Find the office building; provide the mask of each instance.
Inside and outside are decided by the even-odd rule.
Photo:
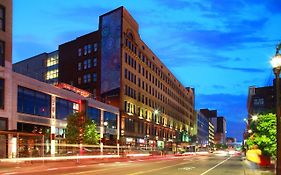
[[[198,112],[197,115],[197,143],[199,146],[200,147],[207,147],[209,144],[209,122],[208,118],[205,117],[202,113]]]
[[[251,86],[249,89],[247,103],[247,107],[249,116],[255,115],[257,114],[270,112],[274,112],[275,108],[275,95],[274,86],[259,87]]]
[[[12,106],[11,108],[12,96],[13,96],[12,91],[11,69],[12,65],[12,4],[12,0],[1,0],[0,3],[0,130],[6,130],[12,126]],[[7,155],[7,145],[6,140],[9,138],[5,135],[0,135],[0,157],[4,157],[1,155]]]
[[[58,49],[59,60],[58,71],[58,82],[68,84],[86,90],[92,94],[93,98],[115,106],[120,109],[121,123],[121,144],[128,145],[140,147],[167,147],[171,148],[183,131],[191,135],[191,130],[195,124],[194,99],[194,89],[190,88],[185,88],[144,42],[140,37],[138,24],[124,7],[120,7],[99,17],[99,29],[68,42],[60,45]]]
[[[120,120],[119,109],[104,103],[89,98],[90,93],[69,85],[61,83],[56,86],[50,85],[32,78],[16,73],[12,71],[12,0],[1,0],[0,5],[0,58],[1,62],[0,71],[0,158],[8,158],[32,156],[42,156],[42,152],[46,156],[53,156],[62,152],[55,147],[56,143],[65,141],[64,138],[67,116],[77,112],[81,112],[88,116],[95,121],[99,133],[101,138],[106,135],[118,145],[120,125]],[[50,69],[55,69],[57,62],[53,60],[58,53],[54,52],[45,57],[47,60],[40,63],[41,65],[46,63],[46,67],[50,67]],[[104,126],[104,122],[107,122],[107,126]],[[37,64],[30,64],[31,67]],[[50,57],[50,62],[47,61]]]
[[[55,52],[47,53],[43,53],[38,55],[21,61],[13,64],[13,71],[30,77],[38,80],[44,82],[51,84],[55,84],[58,83],[58,60],[59,62],[58,55],[58,51],[53,51]]]

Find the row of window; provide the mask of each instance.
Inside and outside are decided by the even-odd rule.
[[[58,55],[51,57],[46,60],[46,66],[49,67],[59,64],[57,63],[59,62]]]
[[[21,113],[29,114],[34,115],[46,117],[50,117],[51,109],[51,96],[47,94],[37,91],[33,90],[23,87],[19,86],[18,89],[18,98],[17,111]],[[68,116],[75,113],[79,111],[79,104],[68,100],[56,97],[56,119],[65,120],[66,120],[67,116]],[[117,118],[116,114],[106,111],[104,111],[104,121],[108,121],[108,126],[106,127],[116,129],[117,125]],[[99,109],[92,107],[88,107],[87,110],[87,115],[88,115],[90,119],[94,120],[98,127],[99,125],[100,127],[100,116],[101,111]],[[2,96],[4,95],[4,91],[1,87],[4,83],[0,78],[0,98],[2,92]],[[2,101],[0,101],[0,103],[5,103]]]
[[[182,88],[178,88],[180,87],[180,83],[177,87],[176,83],[176,79],[172,80],[169,78],[167,77],[170,76],[170,73],[168,73],[168,76],[167,76],[151,61],[140,51],[139,51],[137,56],[146,66],[150,68],[152,72],[153,72],[157,75],[170,86],[173,91],[170,92],[172,93],[168,93],[168,94],[183,106],[183,105],[188,106],[184,103],[187,102],[192,103],[192,100],[187,94],[183,93],[187,91],[186,90]],[[137,65],[133,63],[136,61],[129,55],[130,54],[125,53],[125,62],[134,67]],[[130,50],[133,48],[135,48],[135,46],[132,46],[131,41],[130,41],[126,38],[125,44]],[[142,66],[139,63],[139,73]],[[177,94],[174,94],[173,90],[177,92]],[[143,77],[144,75],[144,67],[143,69]],[[148,78],[147,73],[146,74],[146,78]],[[155,58],[153,57],[152,59],[154,60]],[[186,100],[181,100],[183,98]],[[133,52],[136,54],[136,51]],[[163,66],[160,67],[163,68]]]
[[[170,131],[166,129],[151,125],[151,124],[146,123],[142,121],[135,120],[130,118],[125,118],[125,131],[128,132],[140,134],[145,135],[151,135],[161,137],[159,138],[174,139],[172,138],[176,135],[175,132],[171,131]]]
[[[124,111],[130,114],[134,114],[142,118],[155,123],[158,124],[160,124],[164,126],[170,127],[179,128],[179,124],[174,120],[170,120],[164,117],[160,114],[156,114],[142,107],[138,107],[134,104],[127,101],[124,101]]]
[[[92,53],[92,51],[95,52],[97,52],[98,48],[98,43],[94,43],[92,44],[88,44],[83,47],[83,49],[81,48],[78,49],[78,56],[82,56],[82,53],[85,55]]]
[[[93,82],[97,82],[97,73],[93,73],[93,74],[88,73],[88,74],[83,75],[83,82],[85,84]],[[82,81],[81,77],[78,77],[78,84],[80,85],[82,82]]]
[[[126,68],[124,74],[124,75],[126,79],[127,79],[133,83],[136,84],[136,75],[128,70]]]
[[[96,57],[92,59],[85,59],[83,62],[83,66],[81,61],[80,63],[79,61],[78,65],[78,69],[79,71],[82,70],[82,65],[84,70],[91,68],[92,66],[95,67],[97,66],[97,58]]]
[[[180,98],[175,95],[177,94],[174,94],[173,90],[171,90],[160,81],[159,79],[155,78],[153,74],[147,70],[140,64],[138,64],[138,73],[139,73],[153,84],[159,89],[160,89],[173,98],[180,104],[178,105],[176,105],[176,109],[181,111],[182,112],[186,111],[183,109],[189,109],[190,112],[192,112],[192,109],[190,105],[189,105]],[[125,63],[129,64],[131,67],[136,68],[136,62],[129,54],[125,53]],[[135,83],[134,78],[135,77],[130,77],[130,72],[125,69],[125,77],[134,83]],[[162,96],[162,92],[160,96],[158,99],[167,104],[169,99],[166,98],[166,101],[164,101],[165,99],[161,97]],[[140,88],[140,78],[138,78],[138,83]],[[148,93],[148,89],[146,84],[146,90]],[[149,89],[151,92],[151,87],[149,84]],[[152,89],[153,97],[154,95],[154,90]],[[143,82],[142,80],[142,84],[144,84],[144,80]],[[144,90],[144,85],[142,86]]]

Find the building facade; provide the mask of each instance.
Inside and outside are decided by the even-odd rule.
[[[226,144],[226,121],[224,117],[220,116],[221,117],[217,117],[217,128],[215,134],[215,144]]]
[[[13,71],[30,77],[38,80],[44,82],[51,84],[55,84],[58,83],[58,73],[59,75],[58,66],[59,64],[58,51],[53,51],[55,52],[47,53],[43,53],[38,55],[13,64]]]
[[[84,35],[66,43],[60,45],[58,49],[59,54],[58,77],[58,81],[62,83],[66,83],[88,91],[93,94],[94,98],[119,108],[121,119],[121,144],[142,147],[148,146],[155,147],[159,146],[162,147],[166,146],[171,147],[183,133],[192,134],[191,130],[195,124],[194,99],[194,90],[191,88],[185,88],[161,61],[142,40],[139,34],[139,25],[124,7],[120,7],[99,17],[99,29],[91,33]]]
[[[274,86],[258,87],[253,86],[249,87],[247,103],[247,107],[249,116],[250,116],[266,112],[274,112],[275,108],[275,95]]]
[[[200,148],[201,147],[207,147],[209,144],[209,121],[202,113],[198,112],[197,115],[197,142]]]
[[[11,91],[12,83],[11,77],[12,57],[12,4],[13,6],[12,0],[1,0],[0,5],[0,130],[6,130],[12,127],[12,108],[10,104],[12,103],[12,89]],[[8,140],[8,136],[4,135],[0,135],[0,155],[7,155],[7,147],[6,140]]]
[[[68,116],[77,112],[81,112],[88,116],[92,120],[94,120],[101,138],[105,135],[112,140],[107,142],[106,144],[117,145],[119,138],[119,109],[104,103],[88,98],[89,94],[85,93],[82,93],[83,91],[76,88],[67,88],[63,89],[25,76],[23,75],[12,72],[12,102],[8,105],[12,107],[10,114],[12,119],[7,121],[10,123],[9,127],[2,132],[0,130],[0,135],[10,137],[6,143],[8,150],[6,154],[2,153],[1,157],[21,157],[29,154],[28,150],[36,150],[37,146],[32,146],[32,143],[41,143],[32,137],[26,138],[26,135],[31,134],[42,134],[46,136],[44,142],[45,146],[44,151],[45,151],[44,156],[62,155],[62,151],[59,152],[54,145],[61,143],[65,143],[65,129],[67,124],[66,120]],[[17,149],[13,151],[13,145],[17,144]],[[106,121],[107,125],[103,126]]]

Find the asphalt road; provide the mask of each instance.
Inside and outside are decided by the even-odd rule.
[[[0,174],[6,175],[17,174],[26,174],[30,175],[34,174],[39,175],[55,175],[59,174],[74,175],[152,175],[221,175],[245,175],[245,172],[250,172],[245,164],[240,157],[221,156],[209,155],[196,155],[194,156],[176,157],[172,156],[160,158],[148,159],[150,160],[139,159],[129,160],[115,161],[108,163],[101,163],[97,162],[93,163],[85,162],[81,162],[77,163],[73,162],[65,162],[49,163],[42,165],[23,165],[0,170]]]

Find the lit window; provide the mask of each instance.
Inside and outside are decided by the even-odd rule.
[[[52,65],[57,65],[58,63],[58,56],[54,56],[56,57],[51,57],[47,59],[47,67],[54,66]]]
[[[58,69],[53,69],[55,70],[51,70],[46,73],[46,75],[45,79],[48,80],[58,78]]]
[[[0,30],[5,31],[5,7],[4,6],[0,6]]]

